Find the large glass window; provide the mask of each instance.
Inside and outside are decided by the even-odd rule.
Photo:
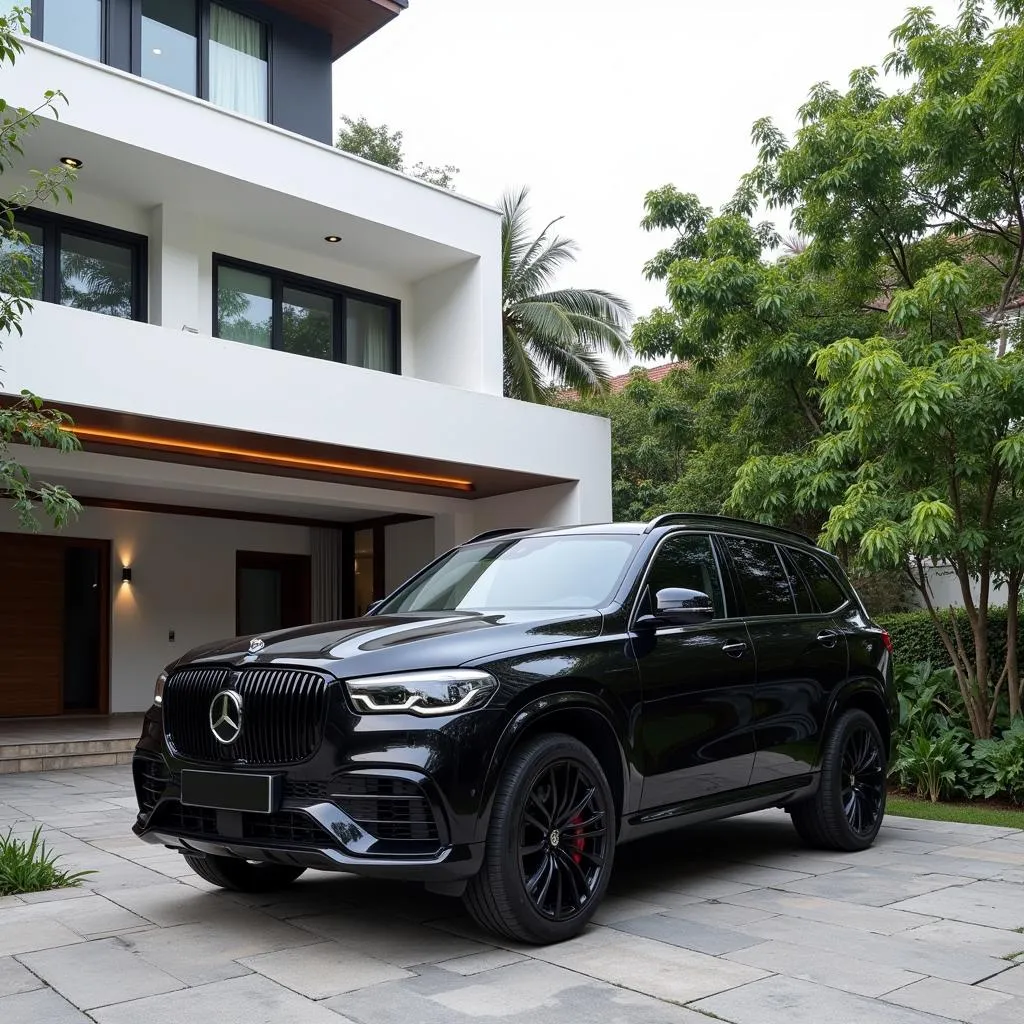
[[[272,281],[269,276],[250,272],[233,267],[219,267],[217,275],[217,333],[219,337],[265,348],[272,348],[273,316]]]
[[[457,549],[382,607],[381,614],[452,611],[491,611],[601,608],[610,598],[636,548],[639,539],[631,534],[504,538]]]
[[[193,95],[198,93],[198,49],[196,0],[141,0],[141,75],[145,78]]]
[[[66,50],[97,61],[102,59],[103,0],[45,0],[43,31],[44,41]]]
[[[339,361],[388,372],[399,373],[399,355],[397,303],[383,297],[352,295],[345,289],[329,283],[312,280],[216,256],[216,335],[220,337],[313,358]]]
[[[17,241],[7,236],[0,245],[0,260],[15,261],[23,279],[26,297],[128,319],[145,319],[145,256],[147,240],[143,237],[38,211],[27,211],[16,218],[16,228],[24,237]]]
[[[795,612],[794,598],[790,586],[790,582],[773,544],[749,539],[729,538],[728,545],[735,563],[747,616],[787,615]]]
[[[0,237],[0,265],[4,281],[19,280],[21,286],[16,290],[19,297],[38,300],[43,299],[43,267],[44,235],[43,228],[39,225],[16,222],[15,233],[8,233],[6,222],[4,233]]]
[[[215,104],[255,118],[266,120],[268,116],[268,61],[266,28],[262,23],[215,3],[210,3],[209,83],[209,100]]]
[[[282,296],[282,349],[291,353],[324,359],[334,359],[334,332],[333,322],[335,301],[332,296],[318,294],[285,285]]]
[[[131,246],[85,236],[69,231],[60,231],[60,304],[129,319],[133,318],[134,258]]]

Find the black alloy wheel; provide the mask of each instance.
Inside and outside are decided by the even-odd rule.
[[[874,842],[884,818],[887,787],[887,752],[878,724],[865,710],[853,708],[839,715],[824,741],[817,790],[813,795],[787,807],[798,834],[806,844],[815,848],[848,851],[859,851],[867,848]]]
[[[614,798],[602,766],[593,752],[577,738],[553,732],[526,739],[509,756],[495,790],[482,868],[466,887],[464,905],[481,926],[504,937],[523,942],[549,944],[569,939],[581,932],[604,897],[613,864],[618,821]]]
[[[841,793],[844,813],[851,830],[859,836],[873,835],[884,804],[885,792],[885,777],[882,752],[876,730],[870,730],[861,726],[851,730],[847,735],[842,758],[842,784]]]
[[[598,786],[585,765],[575,759],[563,759],[549,764],[538,773],[530,787],[522,816],[519,851],[521,877],[527,893],[538,913],[552,921],[561,922],[569,920],[586,908],[598,887],[605,866],[608,837],[608,816],[598,795]]]

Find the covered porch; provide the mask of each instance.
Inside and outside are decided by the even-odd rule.
[[[66,769],[130,764],[133,750],[141,732],[143,715],[139,714],[120,714],[116,715],[92,715],[34,718],[18,718],[0,719],[0,775],[27,772],[41,772]]]

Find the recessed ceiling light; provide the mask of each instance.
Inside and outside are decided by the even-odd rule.
[[[162,49],[158,48],[153,48],[151,52],[155,55],[162,55]]]
[[[328,235],[324,237],[326,242],[334,244],[338,243],[342,241],[342,237],[337,235]]]
[[[59,163],[72,169],[79,169],[83,167],[83,161],[80,159],[68,156],[60,157]]]

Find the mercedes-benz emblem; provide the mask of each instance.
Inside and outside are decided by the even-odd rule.
[[[211,703],[209,715],[210,728],[214,736],[221,744],[228,745],[236,741],[242,729],[242,696],[233,690],[223,690],[216,694]]]
[[[255,638],[250,641],[249,648],[249,654],[256,654],[260,652],[264,649],[265,645],[264,641],[260,638]]]

